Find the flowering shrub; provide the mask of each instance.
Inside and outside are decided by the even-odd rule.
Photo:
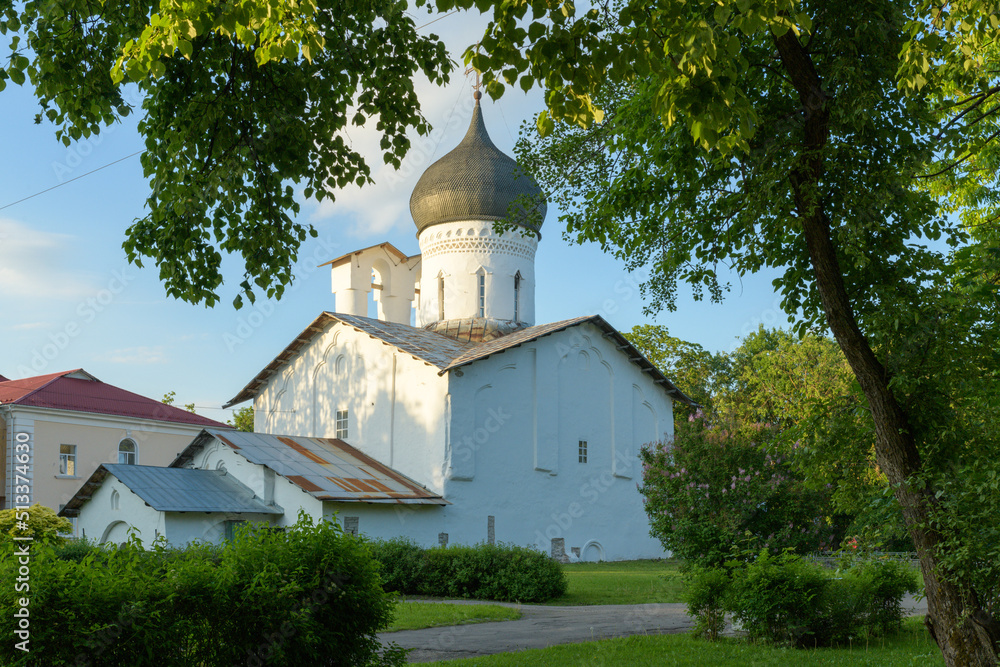
[[[731,430],[711,426],[701,413],[695,413],[678,429],[674,442],[649,444],[642,449],[643,483],[640,488],[651,525],[651,533],[675,556],[700,565],[713,566],[740,554],[751,554],[763,549],[776,553],[788,548],[798,553],[831,548],[839,542],[841,530],[832,516],[829,488],[811,489],[806,486],[788,458],[774,449],[775,428],[765,425],[753,425]]]

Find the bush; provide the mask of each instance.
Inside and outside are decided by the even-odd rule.
[[[424,577],[424,550],[409,538],[398,537],[387,540],[373,540],[368,543],[373,558],[379,563],[383,588],[387,591],[406,593],[417,590],[419,583]]]
[[[284,532],[255,530],[241,526],[233,540],[220,546],[198,545],[181,550],[168,549],[162,542],[145,552],[137,540],[110,551],[75,549],[58,552],[53,545],[34,545],[31,550],[30,592],[15,592],[13,585],[0,590],[0,633],[15,638],[17,598],[30,596],[30,653],[24,654],[9,641],[0,646],[0,663],[26,665],[76,665],[177,667],[192,665],[313,665],[336,666],[404,664],[405,656],[399,648],[382,651],[375,633],[390,624],[395,603],[380,588],[376,565],[361,542],[328,521],[314,525],[303,515],[295,526]],[[5,545],[0,556],[0,578],[13,581],[18,564],[11,545]]]
[[[866,636],[878,636],[897,630],[902,622],[901,600],[904,594],[918,591],[917,574],[900,562],[891,560],[865,561],[856,563],[846,570],[835,572],[786,551],[776,556],[763,549],[752,562],[728,561],[724,567],[708,568],[695,567],[688,571],[686,599],[689,611],[696,619],[695,633],[714,639],[724,626],[726,612],[731,613],[751,639],[771,644],[806,647],[835,645]]]
[[[688,613],[695,618],[696,622],[692,632],[697,636],[703,636],[710,640],[716,640],[724,628],[728,596],[731,581],[729,570],[723,567],[708,568],[695,567],[688,571],[682,600],[687,603]]]
[[[734,555],[734,545],[755,553],[763,548],[777,554],[788,547],[802,554],[830,548],[839,541],[838,523],[830,524],[827,518],[835,516],[829,490],[810,488],[787,454],[779,452],[778,427],[756,424],[727,429],[711,424],[698,412],[679,425],[673,442],[645,445],[639,454],[643,464],[642,493],[653,536],[676,557],[706,567],[720,566]]]
[[[0,510],[0,541],[10,541],[15,536],[30,536],[36,541],[47,540],[56,544],[62,544],[65,540],[64,534],[72,532],[72,525],[69,520],[58,516],[55,510],[37,503],[24,510],[10,509]],[[17,527],[22,524],[27,526],[27,530]]]
[[[733,578],[730,599],[730,605],[735,618],[740,621],[750,638],[780,645],[794,645],[804,643],[805,636],[813,633],[820,600],[830,576],[820,565],[806,561],[788,552],[774,555],[763,549],[754,561],[741,568]]]
[[[567,582],[561,566],[540,551],[508,544],[442,547],[424,550],[404,538],[371,542],[372,555],[380,562],[384,588],[401,593],[430,596],[528,602],[542,602],[566,593]]]

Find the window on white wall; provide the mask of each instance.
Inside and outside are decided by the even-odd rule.
[[[521,275],[518,271],[514,277],[514,314],[513,318],[515,322],[520,321],[520,308],[519,304],[520,300],[521,279]]]
[[[485,317],[486,287],[486,276],[484,271],[481,268],[477,273],[477,317],[481,318]]]
[[[588,442],[585,440],[578,440],[578,463],[587,463],[588,457]]]
[[[438,316],[439,320],[445,320],[445,308],[444,303],[445,291],[444,278],[443,274],[439,274],[438,279]]]
[[[118,463],[121,464],[133,465],[137,464],[137,447],[135,442],[131,439],[125,439],[120,442],[118,449]]]
[[[111,496],[111,510],[120,510],[120,495],[117,490],[113,490]]]
[[[60,447],[59,470],[59,475],[70,476],[76,476],[76,466],[77,446],[62,444]]]
[[[348,409],[336,411],[335,427],[336,431],[335,437],[338,439],[345,440],[349,437],[349,433],[348,424],[349,420]]]

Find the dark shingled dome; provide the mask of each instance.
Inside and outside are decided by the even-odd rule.
[[[419,235],[424,229],[433,225],[460,220],[485,220],[496,221],[510,219],[517,224],[537,232],[545,215],[546,203],[538,185],[514,160],[497,149],[488,136],[477,99],[471,124],[464,138],[457,147],[429,167],[417,182],[410,199],[410,210]],[[538,202],[527,212],[522,204],[510,205],[516,202]]]

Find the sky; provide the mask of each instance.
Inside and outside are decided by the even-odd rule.
[[[312,224],[319,234],[301,246],[293,285],[279,301],[260,299],[238,311],[231,306],[244,272],[238,257],[226,257],[221,302],[212,309],[167,298],[155,267],[129,265],[121,246],[132,220],[143,217],[148,189],[137,154],[143,148],[135,115],[97,135],[66,147],[56,140],[54,125],[33,123],[39,108],[30,88],[9,84],[0,97],[0,374],[12,379],[81,368],[108,383],[156,399],[173,390],[178,404],[195,403],[197,413],[225,422],[233,412],[220,408],[323,311],[334,309],[329,270],[318,265],[353,250],[388,241],[409,255],[420,252],[407,202],[420,173],[459,143],[471,120],[473,76],[462,77],[461,67],[445,89],[417,82],[423,111],[435,128],[434,141],[418,138],[399,172],[378,165],[378,134],[371,128],[352,128],[348,139],[372,160],[374,185],[340,191],[334,203],[303,200],[299,220]],[[644,316],[644,302],[635,286],[641,277],[627,274],[622,263],[595,245],[576,245],[563,240],[555,208],[550,206],[536,257],[536,324],[598,313],[622,332],[642,323],[665,325],[671,334],[712,351],[730,351],[759,325],[782,326],[786,323],[768,274],[731,279],[732,289],[721,305],[694,301],[681,287],[676,311]],[[483,117],[493,142],[510,155],[521,124],[543,108],[541,93],[509,89],[498,101],[483,98]],[[486,20],[474,15],[453,13],[421,31],[441,34],[459,63],[463,49],[481,33]]]

